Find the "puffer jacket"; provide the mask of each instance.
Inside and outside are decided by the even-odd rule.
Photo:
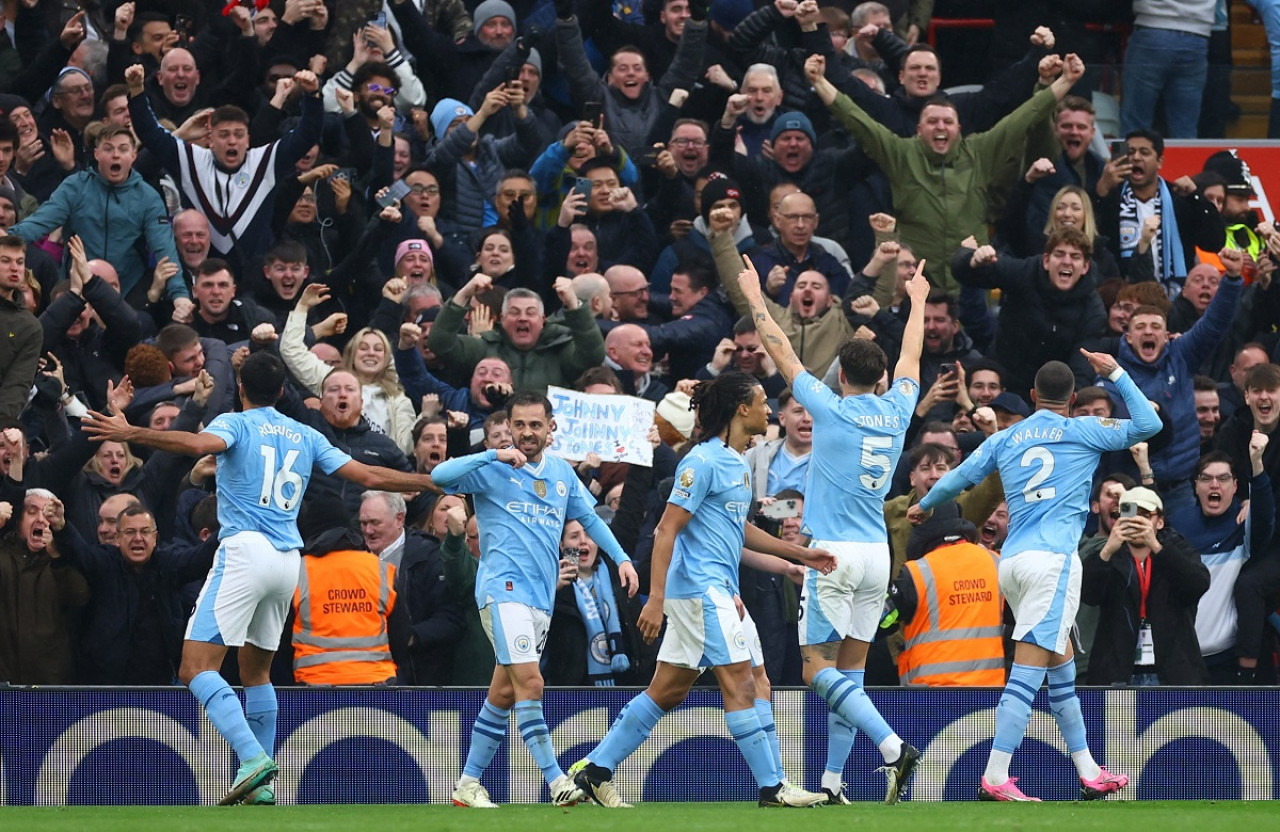
[[[134,169],[121,185],[111,185],[95,169],[77,173],[65,179],[37,211],[10,229],[12,233],[32,243],[59,226],[64,229],[64,238],[79,235],[84,245],[86,258],[106,260],[116,268],[120,281],[121,294],[126,296],[142,280],[150,280],[149,256],[169,258],[171,263],[180,263],[163,199]],[[175,275],[165,287],[168,297],[190,297],[181,275]]]

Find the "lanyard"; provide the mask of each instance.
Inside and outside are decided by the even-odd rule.
[[[1151,580],[1151,557],[1150,556],[1140,561],[1135,557],[1135,564],[1140,592],[1140,619],[1145,621],[1147,617],[1147,613],[1146,609]]]

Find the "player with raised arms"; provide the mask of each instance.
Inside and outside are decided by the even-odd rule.
[[[240,370],[238,390],[243,412],[218,414],[200,433],[154,430],[130,425],[122,413],[106,414],[91,411],[82,421],[82,429],[96,440],[138,443],[169,452],[193,456],[216,455],[217,508],[220,544],[186,630],[179,677],[200,702],[214,727],[229,742],[241,763],[232,786],[219,805],[246,803],[274,804],[273,781],[278,771],[273,759],[277,711],[275,691],[270,682],[270,669],[296,585],[300,567],[297,516],[314,465],[367,488],[411,492],[436,489],[429,476],[365,465],[332,446],[322,434],[279,413],[274,406],[282,394],[286,373],[282,360],[268,351],[248,356]],[[219,672],[228,649],[237,646],[240,676],[245,688],[245,708]],[[114,386],[108,381],[107,397],[110,401]]]
[[[648,644],[656,641],[666,616],[667,628],[659,651],[657,668],[649,687],[626,705],[600,744],[570,769],[579,788],[603,807],[626,808],[612,781],[614,769],[647,739],[662,716],[682,703],[705,666],[712,666],[723,695],[726,724],[759,786],[761,806],[810,806],[823,798],[784,785],[782,771],[757,712],[755,683],[738,587],[739,561],[744,544],[757,552],[789,558],[830,572],[835,559],[824,550],[787,543],[745,522],[752,502],[750,475],[743,453],[753,436],[764,433],[770,411],[763,388],[751,374],[734,371],[697,384],[691,399],[700,427],[699,441],[680,463],[669,501],[654,533],[650,595],[639,617],[638,628]]]
[[[1124,369],[1109,355],[1081,350],[1097,373],[1115,383],[1132,418],[1069,417],[1075,397],[1073,373],[1067,364],[1053,360],[1038,370],[1031,395],[1037,409],[1030,417],[987,438],[962,464],[945,475],[907,515],[912,523],[921,524],[931,510],[997,469],[1004,484],[1010,519],[998,571],[999,585],[1015,617],[1015,655],[1010,675],[998,704],[993,747],[978,792],[979,799],[994,801],[1037,801],[1023,793],[1008,772],[1010,761],[1025,735],[1034,698],[1048,674],[1050,708],[1080,777],[1082,800],[1099,799],[1126,786],[1129,778],[1098,766],[1091,754],[1075,685],[1076,669],[1069,636],[1079,606],[1082,567],[1075,550],[1088,514],[1092,478],[1103,452],[1124,450],[1155,435],[1162,425],[1155,410]]]
[[[921,260],[906,287],[911,304],[893,380],[886,392],[883,386],[889,358],[872,340],[848,339],[839,350],[839,396],[805,368],[764,304],[760,277],[749,258],[743,257],[745,268],[739,275],[739,284],[749,304],[762,344],[813,419],[813,449],[805,486],[805,524],[814,547],[824,548],[840,559],[837,568],[829,576],[810,569],[802,592],[800,638],[805,682],[830,705],[827,767],[821,784],[831,804],[846,804],[841,776],[857,728],[863,730],[877,746],[885,762],[887,782],[885,802],[891,804],[903,798],[921,755],[891,729],[864,691],[863,680],[868,649],[876,633],[888,584],[891,559],[882,508],[919,393],[919,365],[923,342],[924,305],[929,289]]]
[[[494,647],[496,663],[488,694],[474,724],[467,759],[451,798],[455,805],[474,808],[498,808],[479,780],[505,737],[510,713],[514,709],[523,741],[543,773],[555,805],[573,805],[584,796],[559,766],[542,709],[543,682],[539,662],[547,638],[560,562],[560,542],[565,520],[576,520],[617,567],[622,586],[633,597],[639,586],[636,570],[606,524],[594,512],[595,501],[568,461],[544,453],[555,427],[550,401],[539,392],[518,391],[507,404],[514,447],[490,450],[441,462],[432,472],[435,483],[447,493],[473,494],[483,556],[476,575],[475,596],[484,629]]]

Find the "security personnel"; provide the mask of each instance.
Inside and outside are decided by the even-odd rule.
[[[897,610],[907,645],[897,660],[901,684],[915,686],[1002,686],[1005,682],[1005,652],[1003,640],[1003,600],[999,592],[997,571],[999,556],[976,544],[977,532],[973,524],[957,516],[933,517],[918,529],[908,545],[908,563],[891,588],[891,601]]]
[[[365,548],[360,535],[344,525],[303,536],[306,542],[293,602],[294,621],[292,631],[294,681],[309,685],[364,685],[394,683],[397,672],[391,653],[389,629],[396,599],[394,587],[395,569]],[[313,515],[329,514],[335,507],[326,499],[324,509],[307,512]]]

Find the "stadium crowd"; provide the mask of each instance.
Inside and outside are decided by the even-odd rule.
[[[1074,414],[1107,420],[1127,415],[1112,382],[1099,378],[1079,348],[1113,354],[1157,408],[1164,427],[1151,441],[1108,456],[1096,472],[1076,645],[1082,682],[1093,684],[1249,684],[1274,682],[1272,618],[1280,597],[1274,486],[1280,454],[1267,440],[1280,422],[1280,233],[1253,208],[1250,170],[1229,151],[1213,155],[1198,176],[1163,179],[1164,136],[1193,136],[1225,95],[1208,62],[1227,0],[1027,1],[997,14],[992,77],[980,88],[944,93],[944,70],[968,56],[940,54],[923,40],[934,2],[690,0],[483,0],[232,0],[5,0],[0,52],[0,313],[10,335],[0,351],[0,682],[18,684],[175,685],[186,619],[218,545],[214,460],[98,441],[78,429],[81,416],[108,409],[154,429],[193,430],[235,407],[237,369],[251,352],[276,351],[291,374],[278,408],[362,463],[427,474],[444,461],[513,442],[505,405],[514,392],[562,386],[593,394],[638,396],[656,403],[652,466],[575,459],[576,470],[641,577],[633,599],[580,523],[568,522],[543,675],[550,685],[646,684],[657,652],[636,634],[656,522],[694,425],[690,384],[737,368],[757,377],[777,422],[748,452],[755,522],[788,542],[805,542],[804,492],[814,424],[765,353],[737,279],[746,254],[760,274],[767,306],[806,369],[838,389],[836,355],[847,338],[872,339],[895,361],[909,310],[904,285],[921,259],[929,280],[919,398],[884,517],[893,546],[892,587],[867,684],[1004,685],[1007,639],[964,637],[975,620],[1006,626],[994,568],[1009,520],[996,474],[913,528],[906,512],[985,438],[1031,415],[1035,371],[1053,359],[1076,370]],[[272,675],[277,684],[488,685],[495,660],[473,601],[480,535],[468,499],[371,491],[316,470],[298,522],[306,543],[293,617]],[[774,684],[801,685],[796,566],[773,572],[743,567],[740,584]],[[1104,142],[1089,95],[1102,45],[1086,22],[1131,22],[1118,143]],[[356,650],[326,650],[329,637],[360,643]]]

